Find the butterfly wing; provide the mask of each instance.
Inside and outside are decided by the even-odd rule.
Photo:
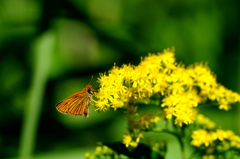
[[[64,100],[60,102],[56,105],[57,110],[62,113],[65,114],[69,114],[74,116],[81,115],[84,113],[85,117],[88,118],[88,113],[89,105],[91,101],[91,94],[84,90],[83,90],[76,93]]]

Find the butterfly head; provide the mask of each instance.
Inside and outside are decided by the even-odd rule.
[[[93,87],[90,85],[89,84],[86,88],[86,89],[89,94],[93,94],[92,89],[93,91]]]

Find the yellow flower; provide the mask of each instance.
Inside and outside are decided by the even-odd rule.
[[[231,147],[234,147],[240,150],[240,137],[236,135],[233,134],[232,136],[229,136],[230,142]]]
[[[104,145],[102,147],[102,154],[112,154],[113,152],[113,150],[112,150],[108,147]]]
[[[120,67],[115,66],[110,70],[107,73],[101,74],[98,80],[99,86],[99,90],[95,95],[97,100],[93,101],[97,111],[105,111],[111,108],[115,110],[119,108],[123,108],[127,109],[128,113],[135,113],[135,109],[130,112],[129,105],[134,105],[139,102],[148,104],[151,99],[152,95],[161,95],[162,103],[161,105],[166,113],[166,120],[175,117],[174,123],[179,126],[186,125],[193,123],[197,114],[195,109],[199,104],[204,102],[208,99],[218,102],[219,106],[219,109],[229,110],[231,104],[240,101],[240,95],[225,88],[216,81],[216,76],[211,71],[207,64],[200,63],[196,63],[186,68],[183,64],[177,63],[174,54],[174,49],[166,49],[162,53],[154,54],[150,54],[142,59],[139,65],[135,66],[131,65],[123,65]],[[144,127],[149,127],[147,122]]]
[[[203,129],[198,129],[200,130],[193,131],[193,133],[191,137],[192,137],[191,145],[199,147],[202,145],[205,145],[207,147],[211,144],[213,144],[213,141],[217,139],[217,137],[216,133],[212,132],[209,132]]]
[[[139,143],[141,141],[139,140],[143,138],[143,134],[141,133],[140,133],[136,135],[138,136],[137,137],[136,142]]]
[[[166,49],[162,52],[164,53],[152,54],[150,54],[141,61],[140,66],[142,66],[146,67],[146,71],[147,70],[150,72],[155,70],[159,70],[164,72],[168,72],[168,71],[176,68],[175,63],[176,59],[175,61],[174,53],[174,49]]]
[[[148,101],[151,96],[155,93],[163,93],[165,88],[168,86],[165,80],[161,80],[169,71],[176,68],[174,53],[169,49],[164,51],[163,55],[159,53],[158,55],[151,54],[147,57],[144,58],[138,66],[128,65],[124,65],[121,67],[114,66],[108,73],[108,75],[104,74],[101,74],[98,80],[100,87],[99,91],[95,95],[98,100],[95,105],[96,110],[106,110],[110,108],[116,109],[125,106],[130,102],[132,103],[139,102],[143,100]]]
[[[218,129],[216,130],[217,138],[221,141],[222,141],[228,138],[229,136],[228,137],[229,132],[228,131],[220,130],[222,129]]]
[[[139,142],[137,142],[131,139],[133,138],[129,135],[123,135],[123,144],[125,144],[127,148],[128,146],[129,148],[129,145],[133,147],[137,147],[138,143]]]
[[[145,114],[141,115],[137,114],[133,114],[135,115],[133,116],[128,117],[128,129],[131,133],[134,130],[138,132],[142,131],[140,130],[150,129],[151,126],[155,126],[155,125],[160,119],[160,117],[154,114]]]
[[[215,156],[213,155],[205,155],[201,158],[204,159],[215,159]]]
[[[86,152],[84,155],[85,158],[88,158],[92,155],[88,152]]]
[[[95,149],[95,150],[94,154],[97,155],[103,154],[102,153],[102,147],[101,146],[97,146]]]
[[[216,78],[208,67],[207,64],[199,63],[194,63],[196,64],[192,65],[187,68],[190,74],[194,81],[194,83],[201,88],[205,88],[210,86],[214,86],[218,83],[216,83]]]
[[[204,128],[212,129],[215,128],[216,124],[210,120],[210,119],[206,117],[202,114],[198,114],[197,117],[196,122],[199,124],[204,126]]]
[[[87,152],[84,154],[84,158],[89,159],[95,159],[95,156],[91,155],[91,153]]]
[[[176,125],[182,126],[183,122],[185,124],[192,124],[196,117],[196,110],[193,108],[197,106],[200,101],[200,99],[198,96],[196,91],[192,89],[191,91],[180,93],[182,94],[171,94],[167,96],[162,100],[163,102],[161,106],[164,107],[168,107],[164,109],[164,110],[166,114],[166,118],[169,119],[171,119],[173,115],[174,116],[176,117],[175,122]]]
[[[157,123],[160,119],[161,118],[153,114],[152,115],[150,114],[145,114],[140,117],[140,122],[143,128],[148,129],[150,128],[150,124]]]
[[[132,134],[133,136],[133,137],[130,135],[124,134],[123,137],[123,142],[121,143],[125,144],[126,147],[132,146],[133,147],[137,147],[139,142],[140,142],[140,139],[143,138],[143,134],[141,133],[140,133],[136,135]],[[134,137],[135,139],[136,140],[133,139]]]
[[[199,147],[199,146],[203,145],[207,147],[211,145],[216,147],[215,148],[219,151],[227,151],[232,148],[236,150],[236,151],[240,151],[240,137],[234,134],[234,132],[230,130],[227,130],[217,129],[216,132],[211,131],[209,132],[203,129],[198,129],[200,130],[193,131],[191,145]],[[216,144],[213,144],[215,140],[220,140],[217,142],[214,143]],[[210,153],[209,151],[208,153]]]
[[[128,146],[129,148],[129,144],[130,145],[132,141],[132,137],[129,135],[123,135],[123,144],[125,144],[127,148]]]
[[[91,155],[91,153],[87,152],[84,154],[84,157],[87,159],[94,159],[96,158],[94,157],[99,158],[99,156],[106,155],[104,156],[111,155],[115,152],[113,150],[104,145],[102,146],[98,146],[95,148],[94,155]]]

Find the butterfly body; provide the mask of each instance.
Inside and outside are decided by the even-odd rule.
[[[88,118],[89,116],[89,106],[92,100],[93,91],[92,93],[92,91],[93,89],[91,85],[89,85],[84,88],[84,89],[80,91],[75,93],[69,97],[62,101],[57,104],[56,105],[56,109],[60,112],[64,114],[69,114],[75,116],[81,115],[84,114],[85,118]]]

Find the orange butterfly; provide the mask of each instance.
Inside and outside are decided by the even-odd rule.
[[[92,92],[93,88],[91,85],[87,85],[84,89],[78,92],[77,92],[69,97],[62,101],[57,104],[56,105],[56,109],[60,112],[64,114],[69,114],[74,116],[81,115],[84,113],[85,118],[88,118],[89,116],[89,106],[92,100],[92,96],[94,93]]]

